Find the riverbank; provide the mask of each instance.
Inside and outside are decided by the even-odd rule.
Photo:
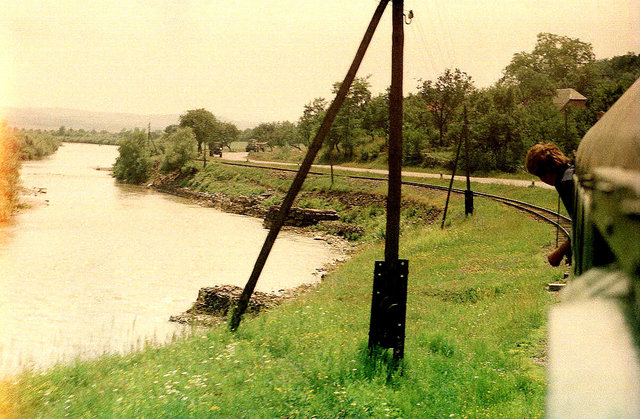
[[[255,317],[247,316],[235,334],[220,326],[164,346],[150,345],[142,351],[57,367],[44,374],[23,374],[7,387],[4,411],[20,417],[95,416],[205,416],[334,417],[338,416],[445,417],[543,417],[545,382],[544,368],[546,311],[555,298],[544,290],[547,283],[561,278],[565,269],[548,267],[542,249],[554,239],[550,227],[494,202],[478,199],[474,216],[465,218],[461,198],[454,197],[450,207],[450,224],[443,230],[432,224],[403,221],[400,255],[410,260],[405,362],[401,374],[391,372],[384,357],[372,359],[365,355],[374,261],[382,259],[383,247],[372,222],[360,224],[367,226],[362,247],[350,260],[336,268],[313,290]],[[225,172],[239,182],[220,181],[220,187],[231,189],[237,195],[250,188],[262,194],[265,186],[247,180],[253,176]],[[442,203],[442,193],[421,192],[424,202]],[[211,173],[201,178],[200,185],[217,183]],[[523,194],[544,193],[526,189]],[[265,178],[263,171],[254,176]]]

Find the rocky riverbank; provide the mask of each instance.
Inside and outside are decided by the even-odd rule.
[[[270,197],[270,194],[231,197],[221,193],[209,193],[194,191],[186,187],[179,186],[172,182],[170,178],[156,179],[146,186],[155,190],[188,199],[197,204],[226,212],[264,219],[265,228],[269,228],[279,208],[278,206],[265,207],[262,202]],[[322,278],[338,264],[348,259],[349,255],[355,251],[357,244],[348,241],[338,235],[309,230],[307,227],[321,223],[326,223],[334,229],[356,231],[358,227],[339,222],[339,215],[333,210],[302,209],[293,207],[285,223],[285,229],[324,241],[337,250],[340,256],[330,263],[318,269],[315,274]],[[196,299],[191,308],[180,314],[172,315],[169,320],[173,322],[202,326],[214,326],[224,323],[228,314],[235,307],[243,289],[233,285],[220,285],[218,286],[201,288]],[[292,289],[284,289],[274,293],[255,291],[252,296],[247,309],[247,314],[255,314],[272,308],[313,288],[316,284],[306,284]]]
[[[147,187],[162,192],[185,198],[200,205],[217,209],[225,212],[250,216],[263,219],[265,227],[269,228],[280,206],[271,206],[265,205],[265,201],[272,196],[271,192],[254,195],[229,196],[223,193],[210,193],[193,190],[187,187],[180,186],[175,183],[175,176],[156,177]],[[362,234],[363,230],[362,226],[346,223],[340,220],[340,215],[333,209],[317,209],[292,207],[284,225],[285,229],[292,230],[298,233],[312,236],[341,247],[352,247],[344,238]],[[311,226],[320,226],[312,231],[305,228]],[[357,196],[351,196],[357,206]],[[319,198],[328,198],[320,194]]]
[[[223,323],[236,305],[243,291],[240,287],[229,285],[220,285],[218,286],[201,288],[198,293],[198,297],[191,308],[181,314],[171,316],[169,320],[174,322],[193,325],[206,326],[214,326]],[[273,308],[280,304],[287,299],[295,297],[311,289],[314,285],[303,285],[292,289],[286,290],[282,290],[278,293],[267,293],[258,291],[254,291],[248,305],[246,312],[249,315]]]

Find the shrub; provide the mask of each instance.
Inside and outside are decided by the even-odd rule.
[[[134,132],[122,140],[119,147],[119,155],[114,165],[113,171],[113,175],[117,180],[127,183],[141,183],[147,180],[149,176],[149,170],[151,166],[151,162],[146,144],[147,138],[144,132]]]
[[[162,161],[160,165],[160,171],[166,173],[183,169],[186,165],[197,157],[197,142],[195,136],[190,128],[181,128],[167,136],[165,143],[165,150]]]

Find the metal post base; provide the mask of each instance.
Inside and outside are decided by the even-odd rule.
[[[397,260],[392,262],[380,261],[375,262],[369,341],[369,349],[377,346],[385,348],[393,348],[395,360],[402,359],[404,355],[407,289],[408,269],[408,260]]]
[[[469,190],[465,190],[465,215],[473,215],[474,205],[474,196],[473,191]]]

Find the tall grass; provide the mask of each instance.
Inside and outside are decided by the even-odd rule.
[[[9,128],[5,125],[0,125],[0,222],[7,220],[15,207],[17,199],[17,190],[19,183],[20,152],[19,145],[17,140]]]
[[[26,133],[21,132],[15,136],[20,144],[21,158],[24,160],[32,160],[41,159],[56,152],[59,147],[60,143],[59,139],[47,132]]]

